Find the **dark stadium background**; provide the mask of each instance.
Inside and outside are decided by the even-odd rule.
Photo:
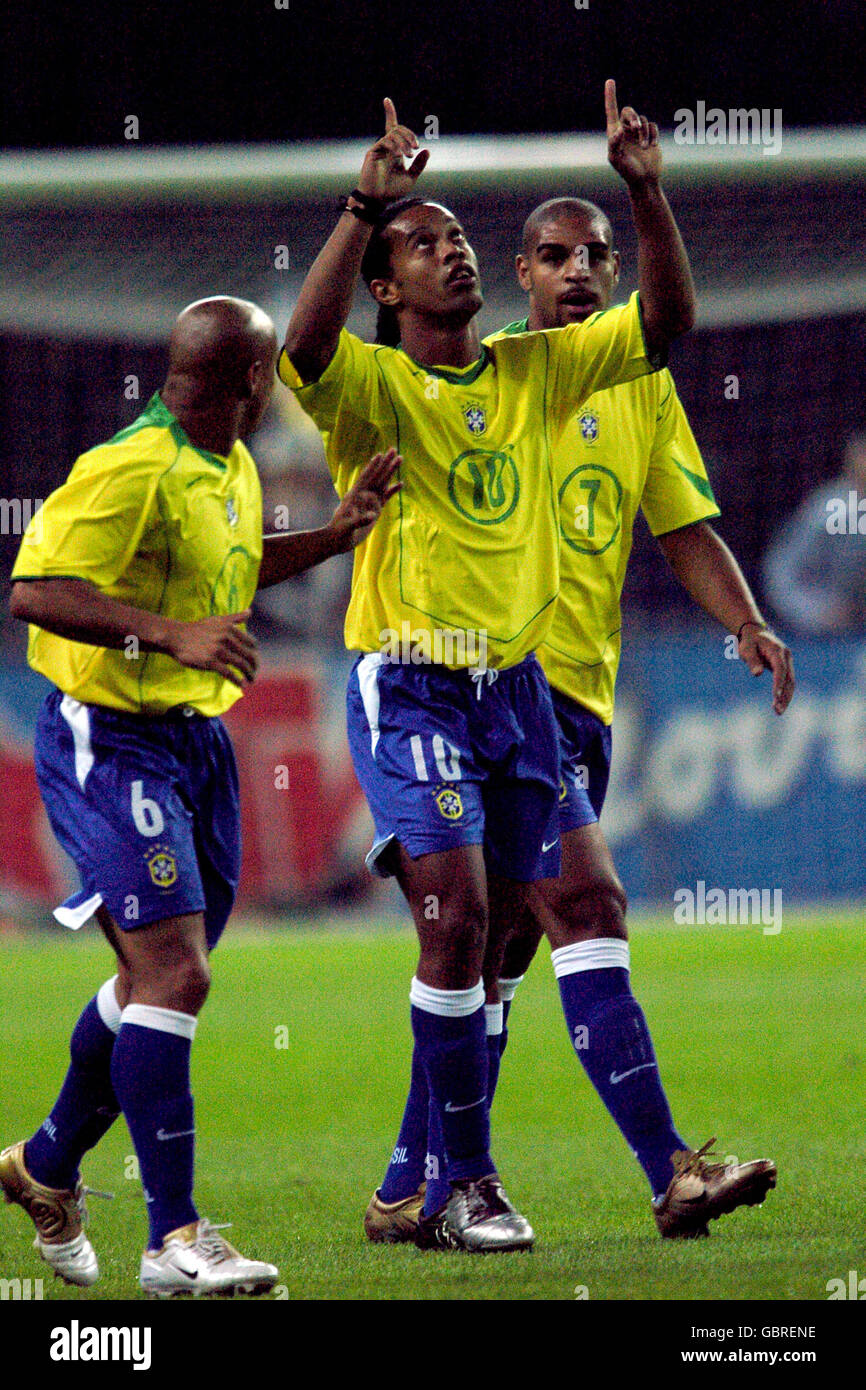
[[[789,125],[845,124],[863,119],[862,67],[865,10],[858,0],[741,4],[728,0],[654,0],[650,3],[592,0],[579,12],[571,0],[480,0],[405,0],[398,4],[343,0],[290,0],[283,11],[270,0],[192,0],[170,4],[97,1],[85,7],[58,3],[10,7],[4,21],[0,145],[22,148],[92,146],[115,143],[122,113],[138,111],[149,143],[167,144],[357,137],[361,130],[377,128],[380,93],[391,96],[408,118],[422,94],[426,109],[438,112],[443,130],[478,133],[589,130],[598,122],[600,81],[615,74],[629,100],[669,126],[674,112],[694,91],[723,106],[782,106]]]

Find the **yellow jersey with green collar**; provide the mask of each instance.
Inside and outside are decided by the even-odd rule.
[[[68,577],[88,581],[112,599],[171,618],[193,620],[240,611],[248,607],[256,590],[262,553],[262,504],[258,473],[249,452],[239,440],[225,458],[195,447],[157,393],[130,427],[79,457],[64,484],[50,495],[27,527],[12,574],[13,581]],[[31,625],[28,650],[29,663],[63,691],[83,702],[154,716],[183,704],[209,716],[221,714],[241,695],[240,688],[217,673],[185,668],[165,654],[138,651],[132,638],[121,651],[75,642]]]
[[[632,543],[633,524],[639,506],[654,537],[719,514],[706,470],[670,373],[668,369],[591,395],[578,407],[553,448],[561,535],[560,592],[553,619],[538,654],[551,686],[590,709],[607,725],[612,721],[615,683],[621,651],[621,594]],[[525,334],[526,320],[503,329],[508,336]]]
[[[373,453],[395,446],[402,455],[401,490],[387,505],[370,535],[355,553],[351,596],[345,627],[346,646],[365,652],[410,648],[416,659],[439,661],[453,668],[484,665],[494,668],[513,666],[539,645],[550,623],[559,586],[559,529],[553,451],[577,404],[594,391],[653,371],[644,343],[637,295],[627,304],[593,316],[585,324],[500,338],[485,345],[477,362],[463,369],[419,366],[400,348],[366,344],[344,329],[333,358],[318,381],[304,385],[284,350],[277,371],[321,431],[336,491],[343,496]]]

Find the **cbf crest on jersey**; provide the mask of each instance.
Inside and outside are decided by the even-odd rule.
[[[486,416],[480,402],[468,402],[462,409],[463,418],[470,433],[474,436],[479,436],[486,431]]]
[[[582,438],[587,442],[593,442],[597,439],[599,432],[599,417],[594,411],[585,411],[579,418],[579,424]]]

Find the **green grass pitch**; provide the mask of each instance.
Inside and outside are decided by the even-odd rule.
[[[279,1264],[282,1296],[294,1299],[573,1299],[580,1287],[589,1299],[827,1299],[827,1280],[866,1270],[862,1176],[866,1151],[862,1102],[866,1057],[861,1011],[866,953],[859,914],[839,911],[787,917],[779,936],[763,936],[760,927],[666,927],[638,917],[632,929],[632,981],[649,1019],[676,1122],[695,1145],[717,1134],[719,1154],[777,1159],[780,1183],[761,1209],[746,1209],[713,1224],[709,1241],[664,1244],[655,1235],[645,1181],[569,1048],[545,947],[517,995],[493,1118],[494,1152],[509,1193],[534,1224],[538,1241],[532,1253],[481,1257],[368,1245],[360,1224],[369,1195],[381,1176],[399,1123],[409,1067],[408,985],[416,957],[410,931],[294,928],[285,932],[230,929],[214,958],[214,983],[192,1054],[197,1114],[197,1201],[204,1215],[234,1224],[229,1236],[244,1252]],[[0,948],[0,1143],[27,1136],[45,1115],[65,1069],[67,1037],[80,1008],[107,975],[111,957],[94,930],[84,935],[5,941]],[[53,1278],[31,1247],[32,1227],[19,1208],[0,1208],[0,1277],[44,1279],[44,1297],[79,1301],[138,1297],[137,1267],[145,1235],[144,1207],[127,1131],[121,1120],[83,1165],[86,1183],[116,1193],[111,1203],[91,1199],[91,1233],[104,1275],[94,1290],[71,1290]]]

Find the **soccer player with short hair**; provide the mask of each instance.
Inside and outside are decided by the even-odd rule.
[[[428,158],[386,101],[386,135],[369,151],[345,212],[307,276],[290,323],[278,371],[320,428],[338,493],[349,487],[367,449],[394,442],[400,450],[402,491],[384,510],[381,524],[356,554],[346,644],[360,651],[348,689],[348,729],[354,764],[374,816],[377,839],[367,861],[380,872],[395,874],[413,912],[421,955],[410,993],[415,1051],[413,1067],[429,1088],[431,1123],[441,1134],[452,1185],[447,1200],[448,1241],[467,1251],[515,1249],[532,1244],[533,1230],[506,1198],[490,1153],[485,995],[481,978],[490,900],[513,917],[525,908],[529,884],[549,872],[542,842],[556,810],[559,783],[558,750],[550,692],[533,652],[548,631],[558,590],[559,529],[552,451],[578,402],[602,387],[643,376],[661,364],[669,341],[692,324],[693,294],[685,251],[658,181],[658,131],[628,107],[618,113],[614,83],[605,90],[609,157],[629,186],[640,247],[640,296],[586,325],[481,343],[475,318],[482,303],[476,259],[458,219],[438,203],[407,197]],[[344,328],[359,273],[399,329],[399,346],[365,345]],[[437,1244],[443,1215],[428,1205],[416,1235]],[[463,638],[438,660],[444,634]],[[391,1195],[386,1188],[378,1199],[391,1208],[408,1194]],[[424,1171],[411,1178],[415,1195]]]
[[[54,912],[61,923],[75,930],[94,914],[117,955],[117,971],[83,1010],[71,1037],[71,1064],[55,1106],[34,1136],[0,1153],[0,1185],[7,1201],[23,1206],[36,1225],[36,1247],[54,1271],[70,1284],[90,1286],[100,1277],[97,1259],[83,1229],[85,1195],[78,1164],[123,1112],[138,1156],[151,1230],[139,1273],[142,1288],[155,1295],[269,1290],[278,1276],[274,1265],[241,1257],[193,1203],[194,1118],[190,1081],[190,1049],[210,981],[209,954],[219,939],[232,907],[240,868],[238,782],[230,741],[219,716],[235,702],[257,673],[256,646],[244,627],[256,589],[279,582],[361,541],[399,485],[390,481],[399,461],[394,453],[374,458],[323,529],[263,537],[261,493],[256,467],[242,440],[256,428],[272,393],[278,344],[271,319],[249,301],[214,296],[184,309],[171,335],[167,380],[137,419],[108,442],[85,452],[27,528],[13,572],[12,613],[30,623],[28,661],[56,686],[42,705],[35,738],[36,775],[54,833],[78,866],[83,888]]]
[[[668,370],[591,394],[579,403],[553,453],[561,530],[560,591],[553,621],[537,652],[551,686],[562,754],[559,817],[561,872],[536,884],[528,913],[505,947],[513,921],[493,924],[484,978],[499,982],[501,1031],[490,1039],[490,1096],[495,1089],[511,1000],[546,931],[570,1039],[590,1079],[643,1167],[650,1184],[656,1223],[663,1237],[706,1235],[708,1220],[761,1199],[775,1183],[775,1167],[768,1159],[723,1168],[705,1158],[709,1145],[693,1151],[674,1127],[643,1011],[630,990],[625,893],[598,821],[608,784],[615,682],[620,655],[622,590],[639,506],[676,575],[695,601],[739,639],[739,654],[754,675],[772,671],[774,709],[781,715],[795,689],[790,651],[768,629],[736,561],[707,520],[719,514],[702,459]],[[582,199],[562,197],[545,202],[528,216],[523,231],[516,273],[529,298],[529,316],[502,331],[512,337],[589,321],[607,310],[621,270],[609,220],[600,208]],[[370,1239],[393,1241],[411,1238],[417,1203],[384,1211],[374,1196],[364,1221]],[[401,1135],[400,1166],[416,1170],[437,1143],[417,1126]],[[424,1103],[422,1080],[415,1073],[408,1111],[419,1115]],[[433,1201],[442,1203],[448,1180],[431,1164]]]

